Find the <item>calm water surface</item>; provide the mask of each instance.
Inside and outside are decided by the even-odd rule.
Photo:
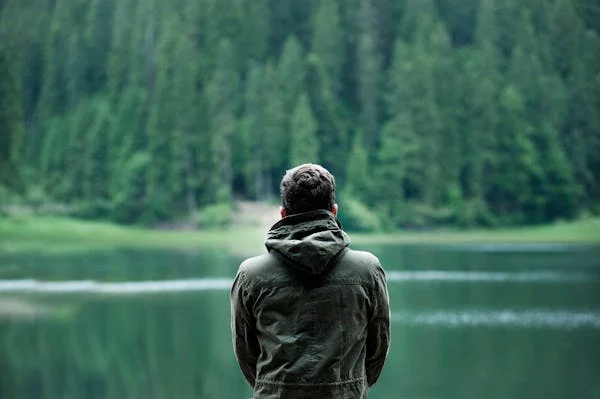
[[[228,289],[241,258],[220,253],[203,253],[118,251],[68,255],[0,255],[0,398],[44,399],[49,398],[247,398],[252,395],[236,365],[231,348]],[[392,313],[392,343],[387,364],[378,384],[369,392],[369,398],[429,398],[557,398],[600,399],[600,248],[547,245],[488,245],[402,246],[385,245],[366,248],[380,256],[388,275]]]

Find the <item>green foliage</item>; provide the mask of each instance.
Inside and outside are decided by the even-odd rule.
[[[0,184],[0,205],[0,217],[7,215],[9,212],[9,208],[11,204],[18,203],[18,198],[14,193],[4,186]]]
[[[338,200],[339,211],[338,217],[343,227],[348,231],[367,232],[372,232],[381,231],[383,224],[378,213],[359,200],[355,198],[354,199],[350,193],[343,193]]]
[[[118,196],[118,189],[121,179],[121,174],[130,158],[134,153],[137,148],[141,148],[143,141],[141,135],[142,122],[146,93],[143,88],[135,87],[128,87],[123,91],[122,96],[112,109],[113,116],[111,122],[108,133],[109,147],[115,151],[110,158],[108,166],[111,179],[109,186],[110,196],[114,198]]]
[[[308,84],[316,119],[319,126],[318,138],[320,142],[320,152],[319,157],[324,165],[332,171],[338,177],[344,176],[345,166],[344,157],[348,150],[348,127],[343,114],[344,110],[341,99],[343,63],[346,51],[343,38],[339,8],[336,1],[321,1],[313,17],[313,33],[311,43],[311,52],[308,57],[309,71]]]
[[[84,145],[84,151],[85,165],[83,171],[83,197],[88,201],[96,203],[101,202],[108,202],[109,198],[108,181],[109,183],[109,166],[110,160],[108,156],[109,145],[108,140],[108,134],[110,123],[110,106],[103,98],[98,101],[92,101],[89,106],[89,111],[84,114],[81,119],[86,121],[89,125],[77,127],[85,132]]]
[[[313,34],[311,44],[312,53],[315,55],[320,71],[320,76],[323,80],[322,85],[322,90],[331,92],[323,95],[337,95],[340,90],[340,81],[345,50],[343,39],[343,32],[340,25],[339,7],[336,1],[321,1],[318,7],[315,11],[313,21]]]
[[[303,93],[299,98],[292,115],[291,125],[290,161],[290,166],[293,166],[305,163],[318,163],[319,144],[316,133],[318,127],[314,118],[308,101],[308,97]]]
[[[278,170],[280,171],[285,169],[286,157],[288,148],[288,131],[287,125],[288,115],[292,112],[284,110],[284,105],[282,100],[283,92],[283,88],[280,83],[275,65],[271,62],[267,62],[265,66],[264,75],[265,88],[264,121],[264,135],[265,141],[264,145],[266,168],[271,172],[268,176],[272,176],[276,181],[278,174],[273,172]],[[273,190],[274,186],[269,188]]]
[[[381,64],[382,62],[377,41],[375,11],[373,6],[370,0],[362,0],[360,10],[360,20],[358,42],[356,50],[357,64],[357,76],[358,84],[357,90],[358,94],[359,128],[363,132],[363,136],[367,150],[371,149],[376,141],[376,136],[378,132],[379,118],[378,110],[381,102],[381,83],[380,78],[382,70]]]
[[[196,216],[196,223],[199,228],[206,229],[220,229],[229,225],[232,220],[232,211],[230,203],[217,203],[206,206],[199,211]]]
[[[21,102],[19,78],[16,73],[15,65],[9,52],[0,42],[0,186],[4,186],[11,189],[20,189],[23,182],[21,180],[19,166],[23,156],[24,132],[22,107]]]
[[[141,221],[145,212],[147,197],[146,179],[145,178],[146,172],[150,165],[151,161],[149,154],[141,152],[137,152],[127,162],[123,163],[119,178],[115,186],[115,192],[113,195],[112,216],[114,220],[120,223],[133,223],[137,221]]]
[[[171,2],[152,0],[29,1],[0,0],[0,181],[6,199],[32,204],[59,204],[81,216],[148,224],[188,217],[207,204],[228,203],[235,197],[263,200],[276,196],[280,178],[289,166],[306,161],[320,162],[335,173],[339,189],[357,201],[349,208],[363,213],[365,203],[385,223],[359,222],[365,229],[449,224],[464,226],[542,223],[600,209],[600,25],[593,9],[573,0],[533,1],[465,0],[459,8],[433,0],[376,1],[372,0],[254,0],[179,0]]]
[[[208,105],[210,119],[209,123],[210,129],[211,147],[213,167],[212,175],[215,192],[214,201],[227,201],[230,197],[230,192],[232,188],[233,174],[232,169],[232,146],[233,136],[237,129],[237,120],[236,115],[238,107],[238,77],[234,63],[234,51],[231,42],[223,38],[219,43],[216,68],[213,75],[206,88],[205,99]]]
[[[395,120],[385,125],[383,130],[381,140],[381,144],[377,156],[377,167],[375,176],[377,184],[377,189],[374,194],[382,214],[391,225],[401,225],[404,221],[404,208],[405,196],[404,187],[407,161],[406,154],[409,147],[403,140],[407,132],[405,130],[409,126],[403,126]]]
[[[347,173],[347,180],[346,189],[349,195],[363,201],[367,199],[371,190],[371,181],[369,177],[368,159],[368,155],[364,148],[362,134],[359,132],[355,134],[354,141],[348,156]]]
[[[266,77],[261,66],[252,63],[248,73],[244,99],[244,112],[240,128],[240,134],[237,141],[238,145],[238,153],[237,157],[241,165],[239,169],[243,171],[244,185],[249,196],[255,199],[265,199],[271,187],[267,187],[269,162],[267,146],[269,142],[265,129],[266,112],[264,105],[266,99]]]

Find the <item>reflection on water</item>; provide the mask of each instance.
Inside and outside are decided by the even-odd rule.
[[[95,398],[248,398],[251,394],[233,358],[229,328],[229,287],[241,259],[220,253],[202,253],[117,251],[64,256],[36,254],[0,256],[0,399]],[[600,294],[600,252],[599,248],[554,246],[467,246],[384,246],[368,248],[378,255],[387,271],[392,311],[392,345],[384,372],[368,398],[454,398],[467,399],[492,398],[567,398],[600,399]]]
[[[600,311],[557,310],[535,309],[520,311],[512,309],[486,310],[461,309],[459,310],[445,310],[425,312],[398,312],[392,314],[392,323],[417,326],[453,327],[457,328],[468,327],[487,326],[491,327],[498,326],[525,327],[570,328],[588,327],[600,329]]]
[[[545,253],[560,252],[566,252],[585,251],[589,250],[589,246],[580,244],[543,243],[468,243],[458,244],[454,243],[450,245],[439,245],[448,250],[452,250],[480,252],[520,252],[524,253],[541,252]]]
[[[508,272],[496,271],[452,271],[429,270],[425,271],[388,271],[387,276],[389,282],[397,282],[406,281],[410,282],[417,281],[452,282],[562,282],[560,283],[595,281],[598,276],[590,273],[547,270]]]
[[[59,281],[42,281],[31,279],[7,280],[0,280],[0,292],[75,293],[125,294],[218,290],[229,290],[233,280],[229,278],[202,278],[200,279],[163,280],[115,282],[102,282],[87,280]],[[387,283],[424,281],[445,282],[544,282],[577,283],[594,282],[599,277],[591,273],[575,272],[563,272],[548,270],[513,272],[507,272],[441,271],[432,270],[428,271],[387,271]]]
[[[20,299],[10,298],[0,298],[0,319],[5,318],[12,318],[29,319],[43,317],[50,317],[52,314],[52,308],[42,304],[37,304],[33,302]]]
[[[175,292],[217,290],[228,290],[231,286],[233,280],[226,278],[209,278],[205,279],[188,279],[182,280],[111,282],[101,282],[84,280],[66,281],[41,281],[29,279],[25,280],[0,281],[0,292],[58,293],[56,294],[75,293],[114,294],[116,295],[156,293],[165,292]]]

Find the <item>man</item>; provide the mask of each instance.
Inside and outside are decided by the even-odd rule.
[[[248,259],[240,265],[231,290],[232,330],[234,349],[241,371],[253,389],[254,398],[283,398],[288,399],[313,398],[364,398],[368,388],[376,382],[384,365],[390,343],[389,304],[385,275],[378,259],[370,253],[348,249],[349,241],[336,217],[338,209],[335,199],[335,182],[333,176],[323,167],[313,164],[305,164],[287,171],[281,182],[281,219],[269,230],[266,242],[267,254]]]

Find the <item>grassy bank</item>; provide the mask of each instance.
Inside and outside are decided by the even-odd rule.
[[[260,250],[264,235],[264,230],[257,226],[247,226],[224,230],[189,231],[155,230],[122,226],[106,222],[86,221],[65,218],[49,217],[12,217],[0,219],[0,251],[14,251],[37,250],[53,252],[118,248],[144,248],[189,250],[206,248],[215,249],[221,248],[245,253]]]
[[[52,217],[21,216],[0,219],[0,251],[15,251],[38,250],[53,252],[118,248],[196,249],[209,248],[219,248],[236,251],[242,254],[261,252],[266,231],[264,227],[258,225],[238,226],[227,229],[206,231],[178,231],[156,230],[120,226],[104,222],[94,222]],[[373,244],[397,243],[416,244],[461,243],[575,243],[600,244],[600,218],[591,218],[574,222],[531,227],[487,230],[442,230],[422,232],[401,232],[381,234],[350,234],[353,243],[362,245]]]
[[[570,222],[565,222],[547,225],[519,227],[491,229],[484,229],[462,230],[449,229],[421,232],[399,232],[388,234],[353,234],[353,241],[363,244],[407,243],[429,243],[433,244],[440,243],[554,243],[577,244],[600,244],[600,218],[591,218]]]

